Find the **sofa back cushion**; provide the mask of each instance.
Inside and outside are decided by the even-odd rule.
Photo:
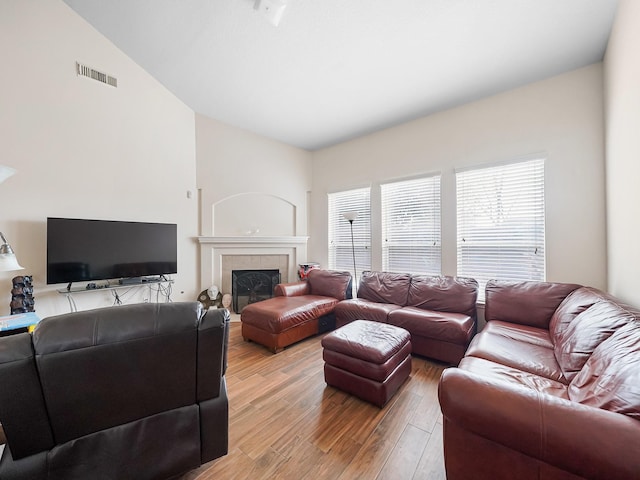
[[[555,343],[555,339],[562,336],[574,318],[598,302],[608,298],[604,293],[596,289],[589,287],[581,287],[570,293],[557,308],[553,315],[549,324],[549,329],[551,338]]]
[[[146,303],[104,308],[49,317],[40,322],[33,333],[33,343],[44,397],[56,442],[63,443],[102,430],[195,403],[196,396],[197,328],[202,312],[198,302],[178,303],[158,304]]]
[[[635,319],[631,313],[613,302],[603,300],[596,303],[576,316],[572,320],[563,331],[553,338],[555,356],[567,381],[571,382],[587,361],[597,347],[617,330]]]
[[[362,275],[358,290],[358,297],[364,299],[374,302],[394,304],[402,306],[406,305],[412,275],[404,273],[377,272],[373,271],[365,271]]]
[[[475,279],[460,277],[415,275],[411,279],[408,294],[407,305],[428,310],[465,314],[472,318],[476,319],[476,303],[478,291],[478,284]]]
[[[350,272],[319,269],[311,269],[308,274],[307,279],[310,289],[310,294],[313,295],[331,297],[341,301],[351,297],[351,276]]]
[[[626,414],[640,421],[640,322],[636,320],[620,328],[598,346],[583,367],[570,384],[568,390],[569,398],[573,401],[618,413]]]
[[[486,286],[485,321],[498,320],[541,328],[548,329],[552,315],[568,294],[580,287],[580,285],[574,284],[528,281],[516,283],[504,281],[490,280]]]

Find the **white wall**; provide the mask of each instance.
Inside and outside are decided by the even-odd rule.
[[[608,247],[609,291],[629,303],[640,305],[640,281],[638,275],[640,268],[640,250],[638,245],[640,236],[640,59],[637,52],[640,41],[640,2],[624,0],[620,3],[605,57],[606,140]]]
[[[206,236],[228,236],[254,234],[258,236],[307,235],[307,193],[311,187],[311,154],[307,151],[230,126],[201,115],[196,116],[197,174],[201,208],[201,233]]]
[[[194,238],[197,234],[197,206],[195,192],[195,128],[194,113],[59,0],[1,0],[0,6],[0,61],[2,65],[0,80],[0,163],[16,168],[19,172],[0,186],[0,228],[14,248],[25,271],[0,273],[0,314],[9,314],[11,279],[17,273],[33,274],[35,282],[36,310],[42,317],[69,311],[66,299],[53,291],[64,286],[45,286],[46,218],[51,216],[178,223],[178,270],[173,297],[175,301],[196,299],[197,251]],[[115,88],[76,75],[76,60],[119,78]],[[107,292],[78,293],[75,298],[81,309],[111,304],[113,300]],[[194,191],[193,199],[187,199],[187,190]],[[144,293],[131,298],[144,299]]]
[[[372,247],[373,269],[381,269],[381,246],[379,188],[380,182],[434,172],[442,172],[442,216],[443,274],[456,274],[455,169],[517,159],[539,152],[546,157],[545,174],[547,280],[573,282],[606,288],[603,90],[602,64],[597,64],[414,121],[313,153],[313,184],[311,205],[312,239],[309,248],[309,260],[327,264],[327,193],[364,186],[372,185]]]

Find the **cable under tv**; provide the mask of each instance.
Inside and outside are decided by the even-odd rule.
[[[127,278],[123,278],[119,279],[119,284],[122,285],[135,285],[142,284],[143,282],[143,278],[141,277],[131,277]]]

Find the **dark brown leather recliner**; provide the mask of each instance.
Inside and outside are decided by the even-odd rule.
[[[211,310],[205,316],[199,303],[140,304],[112,307],[51,317],[42,320],[34,332],[0,338],[0,418],[7,440],[0,462],[0,476],[3,480],[22,479],[156,479],[171,478],[228,453],[228,406],[225,377],[229,314],[226,310]]]

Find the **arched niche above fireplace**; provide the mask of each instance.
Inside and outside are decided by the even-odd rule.
[[[296,235],[296,206],[283,198],[270,194],[249,192],[231,196],[219,201],[212,206],[213,236],[291,236]]]

